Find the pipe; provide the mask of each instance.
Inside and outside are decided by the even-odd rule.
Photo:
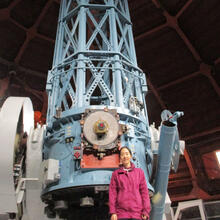
[[[176,125],[174,123],[167,121],[165,121],[162,126],[161,128],[160,137],[159,147],[158,158],[158,165],[156,177],[155,182],[155,193],[152,199],[152,208],[150,220],[162,220],[164,211],[165,203],[165,199],[167,190],[168,180],[169,175],[172,156],[173,144],[174,144],[175,136],[177,133]]]

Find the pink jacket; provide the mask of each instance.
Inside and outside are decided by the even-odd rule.
[[[141,215],[144,214],[149,217],[150,209],[151,209],[149,195],[146,181],[145,176],[143,170],[139,168],[135,168],[133,162],[130,171],[126,171],[121,167],[113,172],[109,188],[109,204],[110,214],[117,214],[118,218],[131,218],[142,219]]]

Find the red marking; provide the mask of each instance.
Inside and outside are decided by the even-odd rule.
[[[74,156],[77,160],[80,156],[80,153],[78,151],[74,153]]]
[[[93,155],[86,155],[84,154],[81,161],[81,168],[93,168],[97,169],[104,168],[118,168],[119,166],[119,156],[118,154],[114,154],[109,156],[105,156],[102,160],[100,160],[96,157]]]
[[[72,149],[76,150],[80,150],[82,148],[79,146],[74,146],[74,148]]]

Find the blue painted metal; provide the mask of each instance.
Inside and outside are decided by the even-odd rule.
[[[177,118],[183,115],[183,113],[181,112],[176,112],[171,116],[169,120],[164,122],[161,127],[160,136],[159,148],[158,157],[158,165],[157,172],[155,180],[155,194],[152,203],[151,219],[156,220],[162,220],[163,218],[164,209],[165,205],[165,199],[167,191],[168,179],[171,166],[172,154],[174,150],[174,146],[179,142],[177,126]]]
[[[106,107],[110,110],[115,110],[120,118],[118,122],[121,127],[125,126],[129,129],[118,136],[117,140],[123,146],[129,146],[133,153],[133,161],[137,167],[141,167],[144,171],[149,189],[153,192],[155,188],[148,182],[152,173],[152,155],[147,110],[145,99],[147,88],[145,75],[139,67],[138,69],[131,24],[127,0],[102,0],[98,1],[94,0],[61,0],[55,49],[52,69],[48,73],[47,86],[48,98],[47,129],[43,151],[45,160],[50,158],[59,160],[60,168],[60,180],[51,184],[45,186],[42,196],[47,201],[47,194],[68,189],[74,189],[83,186],[86,190],[86,186],[108,185],[112,174],[112,169],[103,168],[84,170],[80,166],[80,161],[83,155],[85,148],[85,138],[82,134],[83,130],[81,121],[83,120],[86,110],[104,111]],[[110,150],[110,154],[114,154],[118,146],[113,143],[113,147]],[[174,140],[170,136],[164,137],[166,142],[172,142]],[[75,156],[76,152],[80,154],[77,160]],[[146,154],[150,159],[146,163]],[[160,218],[152,218],[156,220]],[[161,180],[162,177],[157,177]]]
[[[137,95],[140,102],[143,102],[143,98],[144,94],[141,90],[141,85],[146,82],[144,73],[137,66],[134,44],[127,1],[101,1],[101,4],[92,4],[92,1],[67,1],[63,0],[61,4],[58,26],[57,37],[52,70],[48,73],[47,88],[49,99],[47,122],[52,135],[57,128],[61,134],[65,127],[71,125],[76,122],[80,114],[84,112],[85,108],[98,108],[91,105],[93,93],[98,86],[101,91],[100,98],[104,100],[98,105],[115,109],[123,118],[120,123],[125,124],[125,118],[130,120],[126,123],[142,128],[140,132],[144,135],[149,138],[146,108],[138,116],[133,114],[129,111],[129,97]],[[65,176],[69,171],[63,168],[62,164],[71,163],[72,155],[70,146],[63,146],[62,137],[58,142],[52,146],[45,146],[45,148],[50,148],[48,157],[61,160],[61,174]],[[82,184],[89,184],[93,183],[87,177],[86,172],[78,176],[78,170],[76,176],[74,171],[71,176],[65,180],[61,179],[59,184],[50,189],[61,188],[68,184],[74,186],[79,182]],[[143,148],[142,163],[147,177],[147,170],[144,164],[145,150],[151,146],[134,134],[133,138],[122,137],[123,141],[123,145],[128,145],[128,141]],[[80,144],[80,137],[81,129],[78,125],[78,137],[76,134],[73,145]],[[109,183],[111,172],[109,172],[107,183],[102,176],[97,184]],[[91,77],[87,80],[86,75],[89,71]],[[69,121],[64,125],[61,123],[65,120]],[[60,118],[55,114],[60,111]],[[80,176],[81,181],[76,180]],[[92,29],[88,34],[88,30]]]

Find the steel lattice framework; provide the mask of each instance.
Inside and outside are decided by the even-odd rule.
[[[98,1],[92,0],[64,0],[62,3],[58,24],[56,44],[54,54],[53,66],[51,71],[49,71],[47,82],[47,89],[49,97],[48,122],[52,120],[55,115],[57,110],[61,111],[63,115],[68,115],[69,109],[76,109],[92,105],[104,105],[124,108],[128,108],[129,104],[129,98],[132,96],[137,98],[137,100],[145,106],[145,102],[144,95],[147,90],[145,76],[142,71],[138,68],[136,58],[132,29],[127,1],[121,0],[102,0]],[[145,116],[144,109],[141,114]]]

